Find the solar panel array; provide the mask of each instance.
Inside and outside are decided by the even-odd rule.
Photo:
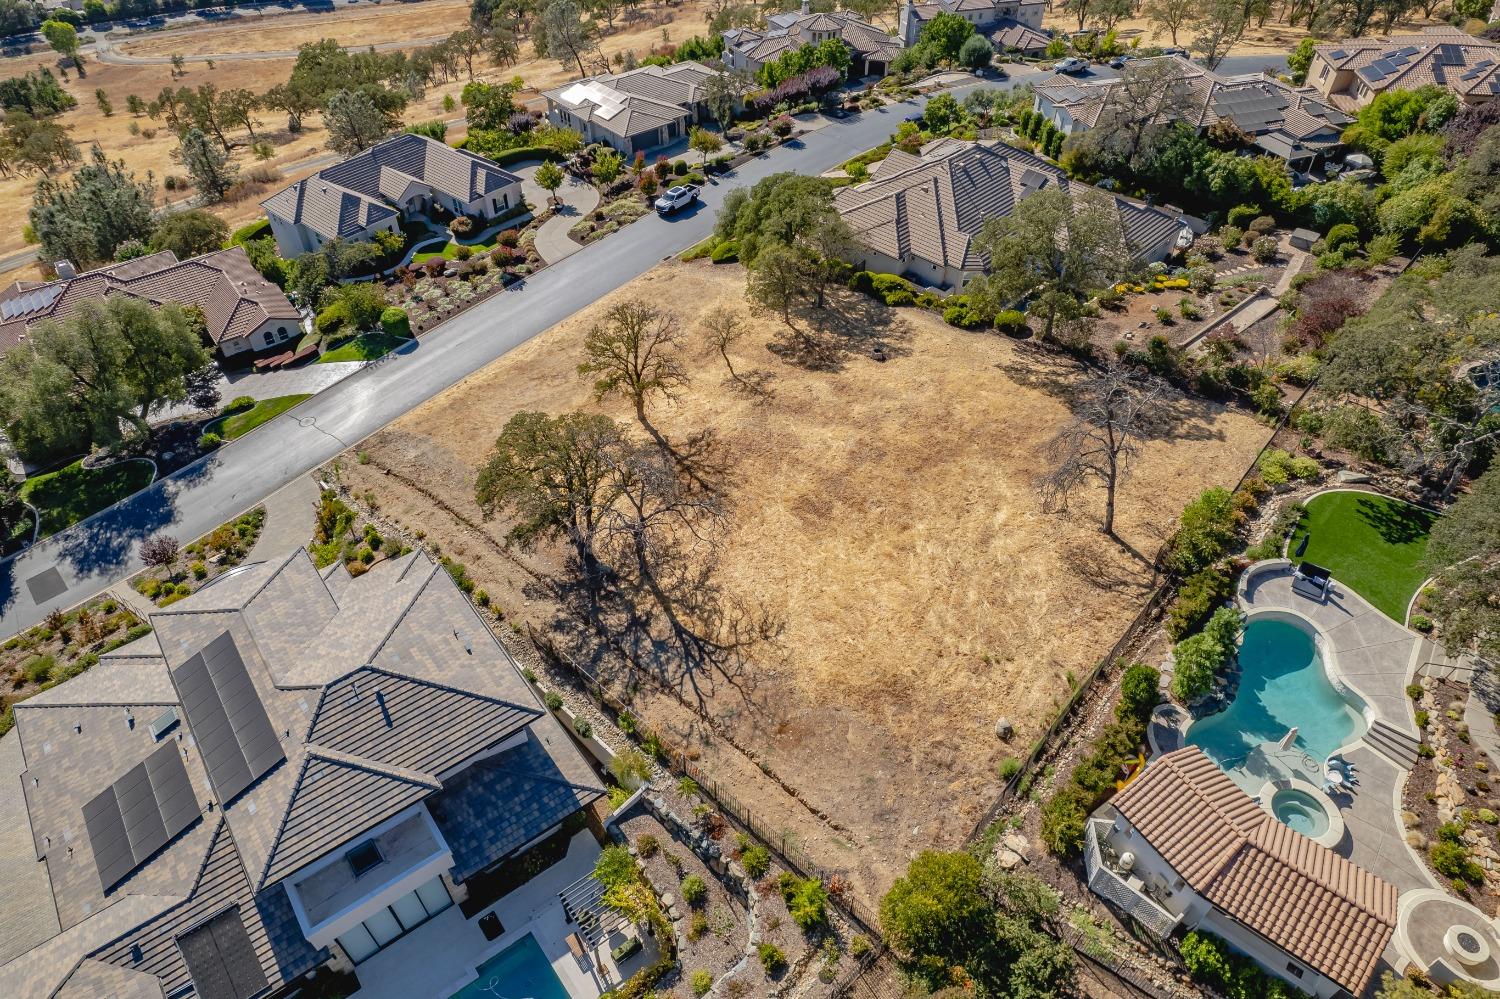
[[[212,784],[222,804],[229,802],[284,758],[284,752],[249,675],[248,669],[231,635],[225,631],[185,663],[173,670],[173,679]]]
[[[1219,116],[1231,118],[1242,130],[1253,134],[1284,121],[1288,101],[1280,91],[1259,87],[1251,87],[1223,92],[1215,99],[1215,109]]]
[[[1436,64],[1442,66],[1462,66],[1466,63],[1462,50],[1458,45],[1450,44],[1443,44],[1438,47],[1435,57]]]
[[[1460,79],[1467,81],[1481,75],[1495,64],[1494,60],[1486,59],[1475,64],[1475,66],[1463,75]]]
[[[83,809],[85,825],[104,892],[111,889],[198,818],[200,810],[175,741],[162,746],[86,804]]]
[[[245,926],[238,906],[232,906],[175,939],[191,977],[197,999],[250,999],[265,992],[270,985]]]

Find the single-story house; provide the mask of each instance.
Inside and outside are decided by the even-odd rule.
[[[304,548],[271,560],[234,568],[175,605],[151,613],[152,634],[102,656],[90,670],[15,706],[27,838],[45,872],[48,914],[57,913],[54,934],[0,967],[5,995],[22,999],[100,997],[227,999],[296,995],[320,967],[350,971],[431,921],[451,928],[450,908],[466,900],[480,876],[562,828],[605,792],[597,776],[443,567],[418,552],[383,560],[356,578],[340,563],[321,571]]]
[[[646,66],[618,74],[603,74],[544,92],[548,118],[553,124],[579,131],[587,142],[601,142],[628,156],[669,145],[686,137],[692,125],[709,117],[704,88],[705,81],[717,72],[697,62],[687,61],[665,66]]]
[[[1411,89],[1430,84],[1448,88],[1466,105],[1484,104],[1500,95],[1500,42],[1476,37],[1450,25],[1430,26],[1419,33],[1396,36],[1351,38],[1316,45],[1306,82],[1331,103],[1351,113],[1368,104],[1379,93],[1393,89]]]
[[[1171,253],[1186,223],[1178,215],[1069,180],[1061,170],[1046,160],[996,141],[941,139],[928,143],[915,155],[894,148],[866,182],[836,190],[835,209],[853,229],[858,245],[852,257],[863,269],[907,275],[927,285],[942,289],[958,289],[972,276],[983,273],[988,263],[972,242],[987,219],[1008,215],[1023,198],[1049,187],[1060,187],[1080,198],[1103,198],[1119,215],[1131,253],[1142,262],[1160,261]]]
[[[264,278],[250,262],[243,248],[236,246],[179,262],[171,251],[163,251],[78,274],[64,261],[58,269],[63,276],[49,282],[18,281],[0,292],[0,353],[24,343],[30,329],[46,321],[66,318],[81,302],[101,299],[113,295],[129,295],[156,304],[172,302],[202,309],[209,341],[224,357],[265,350],[298,340],[302,333],[302,316],[279,288]]]
[[[904,47],[899,39],[846,11],[812,13],[809,0],[803,0],[800,11],[768,15],[766,29],[736,28],[724,32],[724,61],[730,69],[756,72],[789,51],[838,37],[848,45],[852,59],[849,77],[884,76]]]
[[[1085,863],[1090,889],[1162,938],[1180,928],[1210,931],[1278,977],[1319,999],[1366,994],[1396,929],[1398,892],[1396,887],[1277,820],[1269,809],[1247,794],[1199,748],[1190,746],[1158,757],[1087,822]]]
[[[1180,56],[1164,56],[1135,62],[1126,72],[1140,72],[1147,66],[1158,65],[1170,69],[1166,77],[1176,83],[1175,91],[1162,90],[1161,116],[1174,118],[1202,132],[1223,119],[1239,127],[1262,152],[1285,160],[1292,169],[1306,172],[1320,159],[1340,147],[1342,131],[1353,119],[1310,88],[1290,86],[1273,76],[1259,73],[1225,78]],[[1062,133],[1071,134],[1088,130],[1116,110],[1128,92],[1118,79],[1084,81],[1064,74],[1052,74],[1035,84],[1034,109],[1048,118]]]
[[[325,168],[262,201],[280,256],[290,259],[314,250],[333,240],[370,241],[378,231],[400,232],[402,222],[424,216],[436,208],[452,215],[468,215],[485,222],[518,211],[524,204],[520,178],[487,159],[427,137],[407,133],[391,137],[335,165]]]

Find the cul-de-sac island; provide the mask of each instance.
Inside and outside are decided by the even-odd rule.
[[[1457,0],[0,0],[0,458],[0,996],[11,999],[1500,999],[1500,2]]]

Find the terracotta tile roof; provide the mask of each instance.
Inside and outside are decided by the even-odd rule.
[[[1155,759],[1143,774],[1112,800],[1115,808],[1190,887],[1224,913],[1355,994],[1361,993],[1372,977],[1396,924],[1397,888],[1277,821],[1246,794],[1197,747],[1188,747]]]
[[[156,305],[171,302],[202,308],[209,337],[215,344],[250,333],[270,319],[298,323],[301,317],[279,288],[262,277],[251,264],[243,248],[238,246],[179,262],[169,250],[24,289],[15,285],[0,294],[0,353],[17,345],[32,327],[47,320],[61,320],[74,313],[81,304],[118,294],[141,298]]]
[[[763,32],[743,29],[731,36],[726,35],[726,44],[756,63],[771,62],[783,53],[813,42],[818,35],[832,34],[846,42],[854,53],[861,57],[888,60],[894,58],[903,48],[900,40],[847,11],[803,14],[794,12],[773,15],[768,18],[769,29]]]
[[[1350,39],[1317,45],[1314,52],[1336,69],[1354,71],[1362,82],[1376,92],[1392,88],[1412,89],[1427,84],[1444,86],[1462,96],[1484,102],[1500,94],[1500,43],[1476,37],[1450,26],[1433,26],[1417,34]]]
[[[1022,199],[1040,189],[1060,186],[1080,196],[1107,197],[1120,216],[1131,246],[1149,248],[1182,228],[1176,218],[1163,210],[1134,203],[1068,180],[1061,170],[1039,157],[999,143],[969,142],[948,139],[932,142],[917,156],[893,151],[867,183],[839,189],[835,194],[835,207],[854,230],[857,238],[871,249],[898,260],[914,257],[966,272],[981,271],[986,263],[971,242],[987,219],[1008,216]]]

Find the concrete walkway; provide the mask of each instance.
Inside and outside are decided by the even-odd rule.
[[[1495,713],[1500,707],[1500,680],[1488,665],[1480,664],[1474,672],[1470,682],[1470,693],[1465,706],[1464,716],[1473,744],[1485,753],[1492,763],[1500,762],[1500,730],[1496,726]]]
[[[544,261],[550,265],[580,250],[583,246],[568,237],[568,230],[599,204],[600,196],[597,189],[573,176],[565,174],[564,185],[558,189],[557,195],[562,203],[553,216],[543,223],[536,235],[535,246]],[[545,208],[549,196],[547,191],[536,184],[535,175],[542,161],[528,161],[509,169],[522,178],[524,196],[538,214]]]
[[[20,776],[24,768],[19,736],[14,731],[0,738],[0,892],[5,904],[0,906],[0,966],[58,934],[60,927],[45,865],[36,859]]]
[[[282,557],[298,547],[308,544],[312,538],[315,520],[315,508],[319,499],[319,488],[310,473],[295,479],[265,500],[266,518],[260,536],[247,554],[245,562],[268,561]]]

